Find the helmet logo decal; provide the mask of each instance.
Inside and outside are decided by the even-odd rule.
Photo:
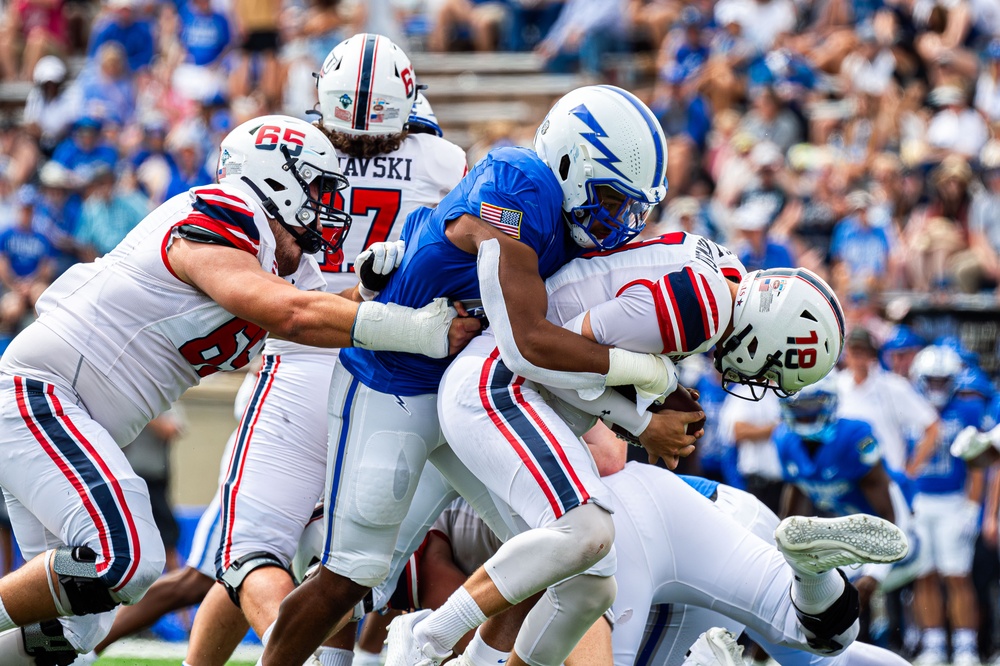
[[[613,164],[622,162],[614,153],[601,139],[608,138],[608,134],[593,116],[587,107],[582,104],[571,110],[570,114],[576,117],[593,131],[589,132],[580,132],[581,137],[588,141],[604,157],[598,157],[593,160],[613,173],[629,182],[632,181]]]
[[[340,96],[338,101],[345,110],[352,104],[352,99],[346,92]]]
[[[769,312],[771,308],[773,298],[779,295],[785,287],[785,281],[780,279],[776,279],[767,278],[763,282],[759,290],[760,294],[759,312]]]
[[[301,154],[304,144],[305,132],[288,127],[282,128],[275,125],[265,125],[260,127],[256,133],[255,147],[259,150],[275,150],[280,143],[286,147],[290,156],[295,157]]]

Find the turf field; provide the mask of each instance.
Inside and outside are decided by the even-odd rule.
[[[135,657],[106,657],[100,659],[96,662],[97,666],[175,666],[179,663],[177,659],[162,659]],[[252,666],[256,662],[250,661],[230,661],[228,666]]]
[[[110,647],[106,653],[96,662],[97,666],[180,666],[186,652],[186,642],[167,642],[143,639],[126,639]],[[259,645],[243,645],[238,647],[236,653],[229,662],[229,666],[253,666],[262,651]]]

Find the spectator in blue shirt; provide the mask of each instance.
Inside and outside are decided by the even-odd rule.
[[[95,63],[80,76],[79,84],[82,91],[84,112],[93,117],[97,117],[124,126],[131,122],[135,107],[135,89],[127,70],[126,55],[123,47],[114,41],[103,45],[98,49]]]
[[[889,261],[890,245],[889,238],[884,228],[873,226],[869,218],[869,209],[872,204],[872,197],[867,191],[859,190],[848,195],[847,201],[850,214],[836,224],[831,243],[832,273],[835,287],[845,293],[852,291],[864,291],[887,273]]]
[[[228,20],[223,14],[213,11],[210,0],[188,0],[181,8],[179,17],[181,27],[180,40],[187,52],[188,61],[198,66],[210,66],[216,64],[231,42],[231,33]]]
[[[41,232],[53,247],[55,252],[55,276],[59,275],[72,265],[78,261],[79,251],[74,239],[81,217],[82,199],[78,191],[83,184],[78,176],[58,163],[50,161],[40,169],[39,178],[41,185],[40,194],[37,201],[38,224],[35,229]]]
[[[759,204],[747,204],[736,210],[734,225],[740,236],[740,241],[737,247],[737,255],[748,271],[762,270],[774,268],[792,267],[796,265],[788,247],[770,237],[768,231],[770,222],[768,208]]]
[[[168,148],[173,157],[174,167],[172,171],[172,178],[165,195],[166,200],[196,186],[210,184],[214,180],[205,168],[204,157],[196,133],[185,128],[177,128],[168,140]]]
[[[96,171],[88,187],[76,240],[82,247],[83,260],[90,261],[111,251],[143,218],[149,212],[148,200],[141,193],[116,191],[114,173],[110,169],[102,167]]]
[[[712,125],[711,108],[708,100],[696,90],[694,79],[686,69],[678,64],[674,64],[661,73],[660,80],[650,109],[656,114],[665,133],[670,137],[685,136],[691,140],[700,151],[704,150],[709,131]]]
[[[37,193],[29,186],[22,186],[17,195],[15,225],[0,233],[0,281],[9,292],[3,297],[1,310],[6,324],[15,325],[33,308],[36,300],[49,284],[53,276],[53,249],[47,238],[34,228],[36,199]]]
[[[102,45],[109,42],[118,42],[125,49],[130,70],[135,72],[149,65],[153,60],[155,43],[150,22],[135,15],[134,0],[107,0],[106,6],[108,13],[95,24],[88,52],[88,57],[93,58]]]
[[[118,159],[117,152],[110,146],[103,144],[100,140],[100,134],[102,127],[102,122],[96,118],[84,117],[79,119],[74,123],[72,133],[58,145],[53,155],[54,161],[82,176],[88,176],[87,172],[98,165],[106,165],[109,169],[114,167]]]

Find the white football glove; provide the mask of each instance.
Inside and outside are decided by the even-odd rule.
[[[361,282],[359,290],[362,297],[365,301],[372,300],[387,283],[388,278],[401,262],[405,251],[405,243],[401,240],[389,242],[378,242],[373,244],[356,257],[354,266]]]

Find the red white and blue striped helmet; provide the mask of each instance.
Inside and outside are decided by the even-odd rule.
[[[317,88],[323,126],[328,130],[353,135],[390,135],[400,133],[408,119],[416,99],[417,90],[413,68],[407,55],[386,36],[362,33],[341,42],[328,55],[317,78]]]

